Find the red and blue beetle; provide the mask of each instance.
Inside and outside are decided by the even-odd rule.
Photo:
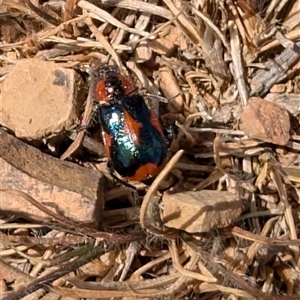
[[[116,172],[125,180],[145,182],[150,181],[162,170],[166,161],[167,153],[167,144],[161,126],[159,122],[153,113],[147,106],[142,96],[138,94],[137,89],[131,81],[120,73],[117,67],[113,66],[100,68],[93,73],[93,84],[94,100],[96,103],[96,108],[100,121],[104,146],[106,154],[108,158],[108,167],[112,173]]]

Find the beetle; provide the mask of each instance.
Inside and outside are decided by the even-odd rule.
[[[126,77],[120,74],[119,70],[115,67],[106,67],[98,70],[94,75],[94,100],[96,103],[97,114],[99,118],[105,151],[108,158],[108,167],[113,175],[115,171],[123,178],[128,181],[137,181],[147,183],[151,182],[155,178],[165,165],[167,154],[167,144],[160,123],[153,113],[147,106],[144,99],[138,92],[134,84]]]

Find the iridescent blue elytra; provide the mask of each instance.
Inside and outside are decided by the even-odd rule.
[[[147,106],[142,96],[136,93],[126,94],[129,85],[125,86],[124,82],[127,83],[127,79],[121,75],[110,71],[97,86],[96,91],[99,103],[98,109],[98,113],[102,129],[102,133],[105,150],[109,160],[109,165],[112,170],[117,172],[121,176],[129,180],[142,181],[155,177],[162,169],[166,160],[167,152],[166,142],[160,125],[153,113]]]

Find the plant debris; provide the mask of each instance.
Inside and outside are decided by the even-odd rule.
[[[31,299],[262,299],[300,299],[300,67],[300,1],[183,1],[131,0],[73,1],[2,0],[0,7],[0,162],[1,166],[0,213],[0,292],[2,300]],[[121,183],[108,171],[99,121],[94,106],[92,77],[95,69],[102,65],[116,65],[122,74],[132,81],[161,122],[168,144],[168,163],[150,185],[138,182]]]

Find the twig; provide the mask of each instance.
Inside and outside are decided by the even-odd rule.
[[[71,262],[64,265],[58,270],[53,271],[50,273],[34,280],[26,286],[22,287],[18,290],[11,293],[3,298],[1,300],[16,300],[20,299],[25,296],[32,293],[41,288],[45,288],[54,281],[62,277],[75,270],[98,257],[106,252],[112,251],[116,246],[112,244],[109,245],[105,243],[102,243],[84,256],[78,258]]]
[[[266,68],[256,71],[251,81],[251,89],[250,96],[259,95],[263,95],[268,92],[271,87],[276,83],[286,78],[291,67],[299,60],[300,54],[300,42],[294,44],[295,45],[294,49],[290,48],[287,48],[280,54],[272,60],[268,60],[265,64]]]
[[[41,9],[40,8],[33,5],[30,0],[25,0],[25,2],[30,9],[36,14],[40,17],[46,22],[51,24],[55,26],[58,26],[60,22],[60,21],[56,19],[50,15],[45,12]]]
[[[230,22],[229,25],[230,38],[232,55],[233,69],[234,76],[237,86],[242,102],[243,105],[246,105],[248,100],[249,94],[249,88],[246,83],[245,78],[245,73],[243,69],[242,58],[242,51],[240,45],[240,41],[238,36],[238,32],[233,22]]]
[[[141,207],[140,214],[140,218],[141,226],[152,232],[160,234],[166,234],[170,231],[162,232],[158,231],[155,227],[150,225],[146,225],[145,221],[149,203],[157,190],[161,181],[167,176],[176,163],[180,158],[183,154],[184,152],[183,150],[179,150],[172,158],[161,172],[156,178],[148,190],[146,195],[145,196]]]
[[[173,265],[177,271],[181,274],[186,277],[190,277],[200,281],[211,282],[217,282],[217,280],[215,277],[211,277],[211,278],[201,274],[191,271],[187,269],[183,268],[179,261],[179,257],[177,251],[176,241],[173,239],[169,242],[169,246],[170,252],[172,257]],[[198,260],[200,258],[199,257],[196,253],[196,256],[191,258],[192,259]],[[193,252],[193,255],[195,255],[195,252]]]
[[[192,250],[197,252],[201,255],[201,259],[212,266],[210,267],[217,269],[224,279],[231,282],[242,290],[252,295],[253,299],[277,300],[287,300],[286,296],[275,295],[268,293],[264,293],[253,287],[244,280],[244,279],[225,267],[220,263],[223,260],[217,256],[213,256],[209,253],[205,251],[200,247],[197,247],[194,241],[186,234],[182,232],[181,237],[187,244]],[[292,295],[288,298],[295,300],[299,299],[299,295]]]
[[[111,24],[128,32],[141,35],[142,36],[148,36],[149,34],[148,32],[140,31],[136,29],[128,27],[128,26],[119,21],[110,14],[104,10],[86,1],[82,0],[78,2],[78,6],[90,12],[88,16],[99,19],[99,17],[101,21],[107,22]],[[89,27],[91,26],[87,24]]]

